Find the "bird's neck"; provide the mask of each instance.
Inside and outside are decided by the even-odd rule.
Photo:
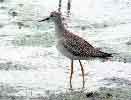
[[[64,33],[66,30],[66,29],[63,22],[62,21],[61,17],[58,18],[60,19],[55,20],[55,27],[56,35],[57,39],[61,39],[64,38]]]

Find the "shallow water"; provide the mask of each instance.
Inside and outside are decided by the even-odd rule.
[[[56,42],[55,37],[54,25],[51,22],[39,23],[36,21],[49,15],[49,12],[57,8],[57,0],[50,1],[46,2],[39,0],[29,0],[28,2],[25,0],[20,1],[18,0],[5,0],[5,2],[0,4],[0,66],[0,70],[1,96],[8,96],[0,100],[7,100],[9,96],[39,97],[44,96],[51,94],[53,95],[61,93],[65,93],[65,91],[68,91],[69,86],[70,64],[70,60],[66,58],[59,53],[55,47]],[[131,63],[130,65],[131,59],[130,52],[131,44],[131,36],[130,32],[131,20],[131,10],[130,1],[118,0],[90,0],[81,2],[81,0],[72,1],[71,17],[66,20],[69,29],[85,39],[95,46],[106,52],[112,53],[116,53],[113,58],[105,62],[99,60],[85,61],[81,62],[84,64],[86,81],[85,92],[94,91],[98,90],[98,88],[103,87],[113,88],[115,92],[117,92],[114,88],[125,88],[129,93],[128,88],[131,84]],[[79,65],[77,61],[75,61],[75,66],[73,78],[73,83],[72,81],[74,91],[78,91],[81,90],[82,84],[82,80],[81,73]],[[12,16],[12,12],[18,13],[17,17]],[[64,0],[64,9],[66,6],[65,0]],[[65,9],[62,10],[65,11]]]

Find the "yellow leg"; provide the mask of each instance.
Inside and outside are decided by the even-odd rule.
[[[71,61],[71,69],[70,80],[70,87],[72,90],[72,84],[71,80],[72,81],[73,69],[73,58]]]
[[[79,61],[81,68],[82,75],[83,81],[83,89],[85,85],[84,74],[84,69],[80,60]]]

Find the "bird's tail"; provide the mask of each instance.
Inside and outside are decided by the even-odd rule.
[[[103,58],[112,57],[112,54],[103,52],[101,51],[100,50],[97,54],[97,57]]]

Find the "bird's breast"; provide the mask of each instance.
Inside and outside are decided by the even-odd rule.
[[[58,41],[56,47],[61,54],[69,58],[69,59],[73,59],[73,55],[65,48],[62,40],[60,41]]]

